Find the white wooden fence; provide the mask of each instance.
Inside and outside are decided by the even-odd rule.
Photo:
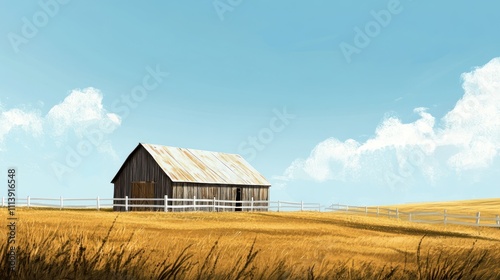
[[[333,204],[329,207],[325,208],[325,210],[339,212],[360,214],[370,216],[380,216],[406,220],[417,223],[442,224],[450,224],[474,226],[492,227],[496,227],[500,228],[500,218],[499,214],[494,217],[487,217],[481,216],[481,212],[477,212],[476,215],[450,214],[446,209],[441,212],[427,212],[423,211],[417,212],[402,212],[397,209],[399,208],[393,209],[374,207],[365,207],[336,204]]]
[[[209,199],[199,199],[195,197],[187,199],[177,199],[165,197],[163,198],[130,198],[127,196],[124,198],[101,198],[98,196],[94,198],[63,198],[62,196],[58,198],[39,198],[27,196],[26,198],[16,198],[16,207],[43,207],[63,209],[96,209],[96,210],[112,208],[116,206],[121,207],[128,211],[135,207],[140,208],[154,208],[158,211],[223,211],[229,209],[236,209],[244,211],[321,211],[322,206],[318,203],[293,202],[283,201],[254,201],[253,196],[250,201],[240,201]],[[136,201],[147,201],[158,202],[155,204],[137,204]],[[7,207],[7,201],[6,197],[2,197],[2,207]],[[116,201],[121,202],[116,205]]]
[[[26,198],[16,198],[16,207],[42,207],[64,209],[108,209],[116,206],[121,207],[127,212],[136,207],[145,208],[157,208],[154,210],[167,212],[172,211],[222,211],[230,209],[230,211],[236,209],[244,211],[322,211],[322,208],[327,211],[385,217],[400,219],[418,223],[467,225],[472,226],[495,227],[500,228],[500,216],[490,217],[481,216],[480,211],[473,215],[451,214],[444,210],[441,212],[427,212],[423,211],[417,212],[403,212],[398,210],[398,208],[393,209],[377,207],[365,207],[337,204],[333,204],[328,207],[323,207],[318,203],[293,202],[285,201],[254,201],[253,197],[250,201],[217,200],[216,198],[210,199],[199,199],[195,197],[187,199],[177,199],[165,197],[163,198],[127,198],[101,198],[98,196],[94,198],[63,198],[62,196],[58,198],[39,198],[27,196]],[[142,204],[134,203],[137,201],[147,201],[158,202],[155,204]],[[1,207],[7,207],[7,197],[2,197]],[[115,200],[122,203],[115,204]]]

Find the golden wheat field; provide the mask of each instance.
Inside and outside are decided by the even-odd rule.
[[[9,274],[6,269],[2,270],[2,279],[121,279],[470,279],[500,279],[500,229],[462,226],[417,224],[390,218],[322,212],[267,212],[251,213],[245,212],[225,213],[196,212],[174,213],[152,212],[120,212],[85,210],[19,209],[17,235],[17,274]],[[398,205],[400,209],[445,209],[459,213],[466,211],[483,211],[492,215],[500,211],[500,199],[446,203]],[[1,249],[6,252],[6,234],[2,234]],[[7,210],[1,212],[0,217],[7,224]],[[1,266],[6,267],[6,257]]]
[[[441,202],[415,203],[410,203],[406,204],[390,206],[392,209],[397,207],[402,211],[410,212],[411,211],[441,211],[445,209],[449,211],[467,215],[473,215],[480,211],[484,215],[494,216],[496,215],[500,215],[500,199],[478,199],[474,200],[457,201]]]

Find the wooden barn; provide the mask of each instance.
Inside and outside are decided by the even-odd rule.
[[[159,198],[165,197],[177,199],[211,199],[236,201],[225,205],[234,206],[223,210],[227,211],[241,211],[241,203],[237,203],[237,201],[250,201],[253,197],[253,201],[268,201],[270,184],[264,177],[239,155],[149,144],[140,143],[127,158],[111,182],[114,186],[114,198]],[[164,201],[141,201],[141,204],[150,203],[148,204],[164,205]],[[169,201],[169,205],[175,205],[188,204],[184,202]],[[125,211],[125,206],[115,206],[114,211]],[[136,207],[129,210],[153,210],[156,208],[140,208]],[[120,200],[115,200],[114,204],[125,204]],[[198,210],[210,210],[210,208],[201,208]]]

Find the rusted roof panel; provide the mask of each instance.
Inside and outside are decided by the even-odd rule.
[[[227,164],[219,160],[217,156],[218,153],[202,151],[198,150],[190,150],[190,152],[205,164],[205,165],[218,174],[223,178],[223,180],[231,184],[239,184],[252,185],[254,182],[243,180],[240,174],[230,169]],[[234,157],[236,155],[230,155]]]
[[[252,167],[248,162],[243,159],[240,155],[232,154],[217,153],[216,155],[220,161],[227,165],[231,170],[237,174],[246,182],[264,182],[268,183],[264,176]]]
[[[168,176],[175,182],[205,183],[210,184],[258,185],[261,186],[271,186],[268,181],[239,155],[173,147],[140,143],[150,154]]]

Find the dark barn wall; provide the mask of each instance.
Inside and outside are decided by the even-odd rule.
[[[155,198],[164,198],[165,194],[172,198],[172,182],[148,152],[140,145],[127,160],[124,164],[123,168],[114,181],[114,198],[123,198],[127,196],[131,197],[131,183],[137,181],[155,181]],[[124,211],[125,207],[115,206],[113,211]],[[124,201],[115,200],[113,204],[124,204]],[[155,201],[155,204],[160,205],[164,205],[164,201]]]
[[[219,200],[236,200],[237,188],[241,189],[241,201],[250,201],[253,196],[254,201],[269,201],[269,187],[245,185],[232,185],[210,184],[184,183],[180,183],[174,182],[172,186],[173,190],[173,194],[172,198],[181,198],[192,199],[195,195],[197,199],[213,199],[214,197]],[[224,205],[232,207],[220,211],[235,211],[235,203],[227,203]],[[173,205],[192,204],[192,202],[174,202]],[[254,206],[267,206],[267,203],[254,203]],[[211,211],[211,208],[199,208],[198,211]],[[198,202],[199,205],[212,205],[211,201],[207,203]],[[174,211],[185,211],[182,209],[174,209]],[[257,211],[264,211],[264,209],[254,209]],[[243,209],[243,211],[251,211],[248,209]],[[244,204],[244,206],[249,206],[248,204]]]

